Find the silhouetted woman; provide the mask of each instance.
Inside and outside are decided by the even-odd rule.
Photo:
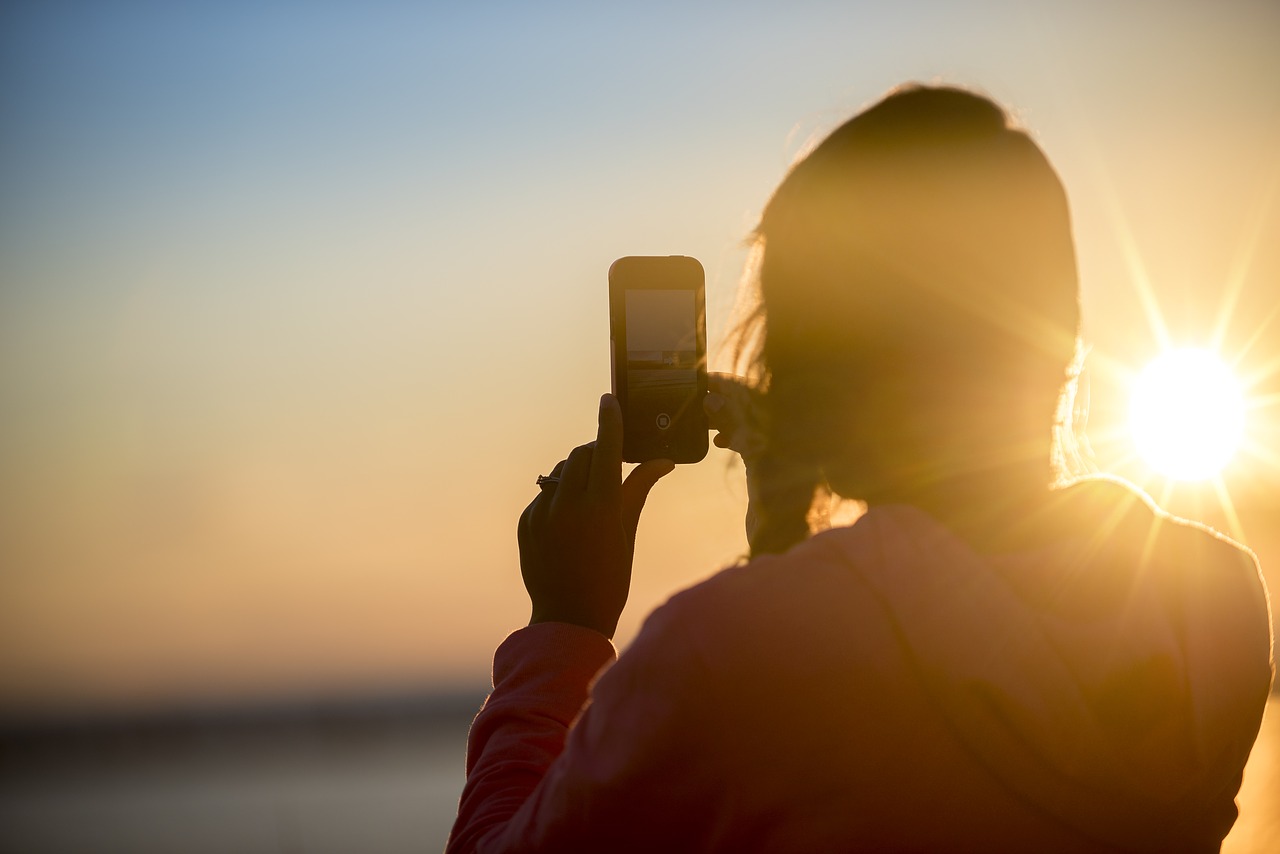
[[[956,89],[911,87],[896,92],[841,126],[793,168],[769,202],[757,230],[753,274],[759,306],[743,333],[753,384],[721,376],[706,403],[721,444],[741,452],[748,466],[750,560],[675,596],[649,617],[633,645],[617,660],[610,640],[626,598],[636,523],[649,488],[672,466],[651,461],[621,481],[621,417],[613,398],[602,398],[598,441],[574,449],[519,521],[521,567],[533,606],[531,625],[510,635],[494,656],[494,690],[470,732],[467,781],[448,851],[644,852],[1011,851],[1216,851],[1236,816],[1234,800],[1272,679],[1268,606],[1255,558],[1207,529],[1166,516],[1133,488],[1109,478],[1071,478],[1071,401],[1078,358],[1078,284],[1066,197],[1044,155],[995,103]],[[865,502],[866,512],[851,525],[822,529],[824,504],[832,494]]]

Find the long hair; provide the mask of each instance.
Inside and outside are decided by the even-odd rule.
[[[760,485],[751,553],[783,551],[810,533],[816,497],[829,493],[869,502],[909,501],[942,483],[992,476],[1045,488],[1063,479],[1069,456],[1071,399],[1079,358],[1078,277],[1065,190],[1041,151],[995,102],[956,88],[913,86],[898,90],[840,126],[792,168],[769,202],[753,235],[757,307],[740,332],[749,371],[762,382],[764,448],[754,472]]]

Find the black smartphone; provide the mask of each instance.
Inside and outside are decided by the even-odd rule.
[[[684,256],[626,256],[612,263],[609,272],[612,385],[624,415],[624,461],[635,462],[663,458],[679,463],[695,463],[706,457],[708,449],[708,425],[702,403],[707,391],[704,270],[695,258]]]

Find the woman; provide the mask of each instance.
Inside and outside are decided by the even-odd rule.
[[[912,87],[897,91],[840,127],[793,168],[768,204],[756,233],[758,309],[744,334],[757,390],[721,377],[706,401],[719,444],[741,452],[748,466],[750,560],[677,595],[651,615],[634,643],[617,662],[610,640],[626,597],[636,523],[649,489],[672,465],[642,463],[621,484],[621,417],[612,397],[602,398],[598,440],[573,450],[519,520],[521,567],[533,605],[531,625],[512,634],[494,655],[494,690],[470,733],[467,781],[448,851],[1216,851],[1235,818],[1234,798],[1272,680],[1267,593],[1251,553],[1206,529],[1171,518],[1123,482],[1069,477],[1071,392],[1077,358],[1078,284],[1065,194],[1041,151],[993,102],[956,89]],[[855,524],[822,530],[821,509],[832,494],[866,503]]]

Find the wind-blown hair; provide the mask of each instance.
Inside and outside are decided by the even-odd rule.
[[[840,126],[792,168],[769,202],[754,233],[753,277],[758,304],[740,331],[744,358],[761,383],[764,450],[754,464],[759,485],[752,553],[783,551],[809,534],[815,494],[834,493],[870,503],[912,501],[934,489],[994,480],[1043,490],[1062,480],[1069,467],[1072,399],[1078,362],[1078,278],[1066,193],[1040,148],[993,101],[960,89],[913,86],[896,91]]]

